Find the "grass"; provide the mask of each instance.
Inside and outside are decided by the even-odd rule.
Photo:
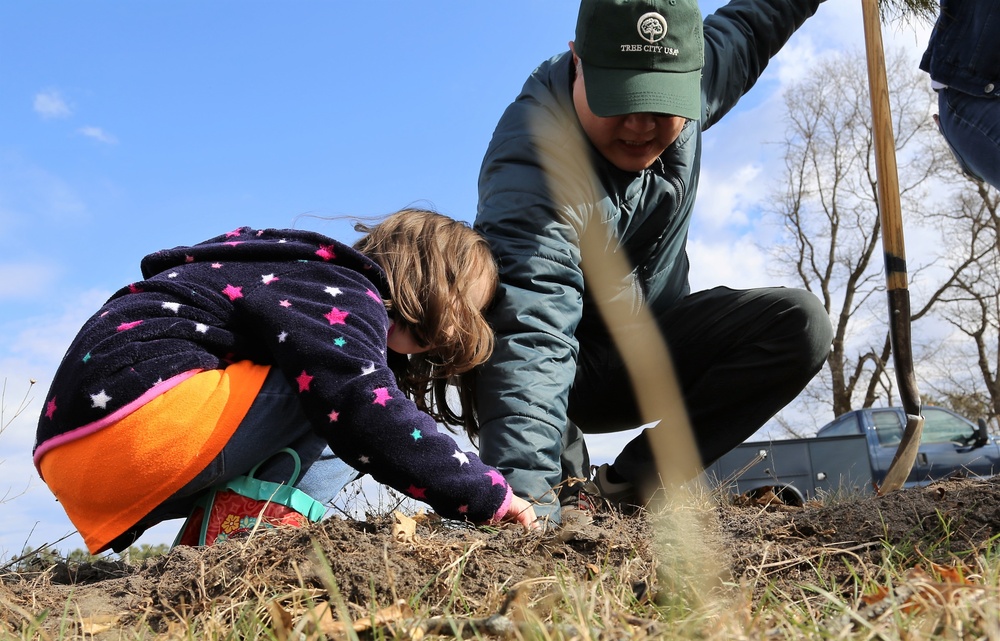
[[[230,575],[226,588],[228,599],[218,597],[210,585],[192,588],[202,601],[197,608],[175,603],[170,622],[153,622],[141,610],[84,616],[71,592],[62,607],[39,611],[10,597],[0,576],[0,640],[132,639],[145,641],[222,640],[310,641],[329,638],[346,639],[497,638],[592,641],[625,638],[687,639],[783,639],[858,640],[977,639],[1000,641],[1000,533],[974,548],[956,550],[955,515],[939,511],[907,540],[855,542],[790,559],[773,559],[764,554],[735,578],[725,576],[710,560],[717,550],[711,534],[719,528],[711,516],[722,500],[718,493],[704,491],[678,504],[664,503],[655,544],[661,566],[657,574],[658,591],[625,581],[631,563],[644,563],[638,556],[618,563],[599,558],[583,578],[566,567],[517,583],[497,583],[494,594],[471,600],[462,587],[476,545],[475,541],[413,594],[394,594],[395,603],[378,602],[374,581],[392,581],[391,575],[369,578],[372,597],[362,606],[346,602],[323,549],[314,546],[311,557],[322,579],[322,588],[300,578],[298,586],[262,586],[250,576]],[[30,386],[11,416],[0,402],[0,434],[29,404]],[[858,550],[881,545],[881,565],[873,567]],[[446,595],[429,605],[426,596],[439,582],[447,585]],[[793,583],[777,579],[794,564],[804,578]],[[849,568],[845,578],[833,579],[827,568],[836,562]],[[858,497],[831,495],[824,500],[838,506]],[[39,580],[38,593],[52,587]],[[0,392],[0,401],[6,397],[6,382]]]
[[[711,594],[671,593],[659,602],[635,599],[632,586],[616,582],[615,568],[603,567],[589,580],[579,580],[564,572],[534,580],[548,588],[529,600],[515,596],[494,616],[493,627],[487,627],[486,616],[472,617],[470,605],[461,598],[461,563],[442,571],[451,585],[452,598],[436,613],[421,609],[416,598],[385,619],[376,615],[394,605],[372,602],[362,610],[345,602],[321,550],[313,550],[321,563],[325,590],[304,587],[271,595],[249,589],[239,602],[211,606],[194,616],[179,615],[165,634],[156,634],[139,621],[119,630],[115,620],[88,619],[77,615],[70,600],[63,611],[42,614],[17,631],[0,629],[0,638],[58,640],[79,638],[236,640],[259,639],[275,640],[336,638],[353,639],[421,639],[419,630],[439,632],[442,638],[458,636],[462,627],[477,626],[476,638],[486,638],[485,630],[509,630],[509,638],[554,640],[619,638],[706,639],[907,639],[1000,639],[1000,544],[995,536],[990,546],[966,560],[959,570],[930,564],[906,567],[897,561],[912,558],[910,550],[892,550],[880,571],[858,573],[855,587],[830,584],[821,569],[830,559],[822,556],[810,562],[815,578],[789,590],[770,583],[757,605],[753,605],[748,586],[731,583],[714,587]],[[44,625],[53,616],[60,621],[54,628]],[[351,627],[336,624],[345,621],[356,622]],[[508,586],[515,594],[520,586]]]

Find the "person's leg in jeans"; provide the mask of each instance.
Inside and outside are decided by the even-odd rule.
[[[978,179],[983,180],[1000,190],[1000,98],[973,96],[948,87],[939,91],[939,127],[964,172]]]
[[[771,288],[737,291],[723,287],[690,295],[657,319],[669,347],[703,465],[710,463],[748,438],[779,410],[793,400],[819,370],[829,353],[833,333],[827,312],[815,296],[799,289]],[[584,432],[611,432],[636,427],[641,423],[627,372],[615,348],[602,341],[581,343],[577,377],[570,399],[570,416]],[[627,444],[612,466],[616,475],[644,488],[656,482],[656,467],[647,437],[649,428]]]
[[[243,475],[259,464],[255,477],[261,480],[288,484],[294,472],[294,462],[290,456],[277,454],[284,448],[293,449],[298,454],[301,464],[300,479],[293,485],[320,503],[329,504],[343,487],[360,476],[359,472],[334,455],[325,440],[317,435],[302,410],[297,393],[277,368],[272,368],[255,400],[228,443],[210,464],[192,480],[113,543],[112,547],[117,551],[129,546],[143,531],[164,520],[187,517],[194,504],[204,491]]]

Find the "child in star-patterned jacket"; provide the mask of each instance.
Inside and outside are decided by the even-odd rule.
[[[147,528],[165,519],[185,517],[202,494],[255,468],[258,480],[281,482],[291,478],[290,456],[273,456],[287,447],[299,454],[303,472],[295,486],[317,501],[327,502],[361,473],[431,505],[442,516],[482,523],[512,519],[530,528],[536,520],[531,505],[514,495],[503,476],[438,429],[437,422],[468,426],[474,419],[463,375],[486,360],[493,347],[492,331],[481,314],[497,287],[497,270],[487,244],[469,225],[432,212],[411,209],[394,213],[372,227],[357,225],[366,234],[352,247],[310,231],[238,229],[199,244],[156,252],[142,259],[143,280],[119,290],[81,329],[58,368],[39,421],[34,452],[35,466],[93,552],[127,547]],[[444,399],[448,385],[459,381],[459,409]]]

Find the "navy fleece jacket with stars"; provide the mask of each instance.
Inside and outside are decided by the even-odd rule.
[[[39,423],[35,447],[36,467],[45,451],[86,432],[105,417],[145,396],[156,384],[191,371],[217,369],[242,359],[279,368],[298,392],[305,413],[341,459],[384,484],[429,504],[442,516],[482,523],[503,517],[510,504],[511,491],[503,476],[472,453],[462,452],[451,437],[401,393],[385,358],[389,320],[383,301],[389,290],[382,268],[351,247],[312,232],[293,230],[254,230],[242,228],[196,245],[160,251],[142,259],[143,280],[118,291],[83,327],[58,368]]]

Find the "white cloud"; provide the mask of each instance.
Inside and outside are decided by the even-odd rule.
[[[35,95],[33,103],[34,110],[38,115],[44,119],[54,119],[67,118],[72,115],[72,110],[57,90],[46,90]]]
[[[85,126],[78,129],[78,133],[102,143],[107,144],[117,144],[118,142],[116,137],[106,132],[99,127],[91,126]]]
[[[702,236],[689,240],[688,253],[691,264],[691,281],[692,291],[698,291],[721,285],[737,288],[761,287],[778,285],[775,278],[767,273],[766,262],[767,258],[758,245],[755,237],[749,234],[733,239],[717,239],[710,236]]]
[[[0,301],[6,301],[19,299],[40,298],[46,296],[48,287],[53,284],[57,277],[59,271],[53,263],[38,263],[22,262],[16,263],[0,264]]]
[[[749,222],[753,205],[763,197],[763,189],[767,181],[761,177],[762,167],[755,163],[747,163],[730,169],[717,164],[703,166],[699,188],[696,223],[701,227],[708,227],[703,232],[709,232],[731,226],[743,227]],[[753,157],[748,154],[742,157]]]
[[[776,67],[776,74],[780,87],[777,92],[779,96],[787,86],[800,81],[809,76],[815,67],[820,54],[812,37],[807,33],[799,33],[785,45],[774,59],[773,63]]]

